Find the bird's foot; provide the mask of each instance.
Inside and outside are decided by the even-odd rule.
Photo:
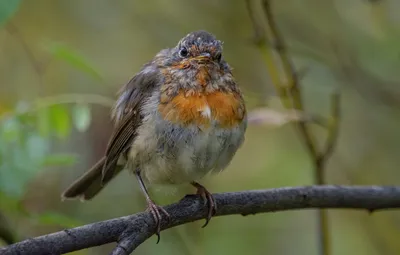
[[[168,212],[162,207],[155,204],[152,200],[148,199],[147,202],[148,208],[147,206],[147,211],[149,211],[151,213],[156,224],[156,231],[157,239],[157,243],[159,243],[160,239],[161,224],[162,218],[161,214],[164,214],[169,221],[170,217],[170,216]]]
[[[205,204],[208,204],[208,215],[207,215],[205,224],[202,226],[203,228],[208,225],[209,222],[213,215],[214,216],[216,213],[217,207],[216,202],[214,198],[210,192],[203,186],[200,184],[196,182],[192,182],[191,184],[198,189],[196,193],[202,197],[204,201]]]

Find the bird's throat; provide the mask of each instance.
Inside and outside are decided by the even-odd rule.
[[[198,70],[196,75],[196,79],[198,83],[201,87],[206,87],[210,81],[211,79],[211,77],[207,67],[204,65],[202,65],[198,67]]]

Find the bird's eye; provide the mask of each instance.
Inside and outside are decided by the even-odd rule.
[[[222,57],[222,54],[220,53],[218,53],[215,58],[218,62],[220,62]]]
[[[179,54],[181,57],[187,57],[188,55],[188,50],[184,47],[180,49]]]

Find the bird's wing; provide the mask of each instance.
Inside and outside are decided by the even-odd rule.
[[[145,100],[150,96],[159,82],[160,78],[160,74],[157,68],[147,65],[136,75],[121,89],[119,97],[113,111],[113,115],[115,122],[114,131],[110,139],[106,150],[105,161],[102,172],[102,183],[105,183],[113,177],[118,160],[120,156],[128,151],[136,135],[137,129],[142,124],[141,108]]]

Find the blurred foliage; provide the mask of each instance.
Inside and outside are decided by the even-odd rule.
[[[113,102],[108,98],[160,49],[172,46],[185,34],[195,29],[205,29],[216,34],[224,43],[225,57],[234,68],[234,74],[243,89],[249,110],[257,106],[259,111],[252,112],[256,125],[250,125],[244,145],[226,171],[204,182],[208,189],[215,192],[310,184],[313,180],[309,157],[297,134],[289,124],[299,116],[282,109],[270,80],[279,73],[266,74],[267,64],[253,40],[253,26],[244,1],[220,0],[194,0],[110,1],[106,0],[64,1],[44,0],[30,1],[2,0],[0,4],[0,210],[5,219],[0,219],[0,226],[9,226],[17,240],[55,231],[63,228],[133,213],[144,209],[143,197],[131,176],[124,172],[97,197],[88,203],[60,202],[60,192],[102,155],[111,127],[108,108]],[[277,23],[289,48],[288,52],[301,76],[301,88],[306,110],[304,119],[329,115],[329,95],[338,86],[343,92],[343,118],[340,125],[339,140],[326,173],[327,182],[338,184],[399,184],[400,118],[399,56],[400,30],[399,1],[297,0],[275,1],[274,7]],[[304,211],[242,217],[236,216],[214,218],[206,229],[201,229],[201,221],[165,231],[158,246],[152,238],[139,247],[135,254],[266,254],[316,254],[315,213]],[[368,215],[363,212],[340,211],[328,211],[335,254],[389,255],[398,253],[399,217],[397,211]],[[192,189],[167,191],[153,187],[156,202],[163,204],[177,200]],[[107,254],[113,245],[80,251],[73,254]],[[317,141],[323,141],[324,133],[317,127],[312,129]],[[106,106],[107,110],[99,109],[94,105]]]
[[[73,51],[73,50],[66,46],[59,43],[54,43],[50,44],[49,42],[49,47],[48,45],[47,49],[51,54],[54,58],[59,59],[65,61],[71,65],[72,66],[80,70],[85,73],[90,75],[94,78],[101,80],[102,78],[99,72],[84,59],[80,54]]]
[[[71,153],[52,153],[52,145],[56,139],[64,141],[69,137],[73,128],[83,133],[88,130],[91,120],[91,110],[89,105],[81,98],[85,95],[73,96],[61,96],[39,99],[32,103],[24,101],[18,102],[14,110],[3,110],[0,115],[0,211],[14,216],[19,215],[28,219],[32,224],[47,225],[56,225],[66,227],[79,226],[79,221],[57,212],[46,211],[42,213],[30,213],[23,205],[24,196],[27,191],[28,183],[33,180],[40,172],[52,167],[71,166],[76,162],[76,155]],[[101,79],[100,74],[80,55],[64,45],[54,44],[47,48],[52,57],[64,61],[79,70],[97,79]],[[0,24],[6,23],[17,10],[20,1],[10,1],[0,1]],[[6,226],[6,220],[3,216],[0,220],[0,224]],[[36,59],[31,59],[33,65],[37,64]],[[4,232],[0,230],[0,238]]]
[[[71,106],[63,104],[52,104],[51,100],[40,100],[33,104],[25,103],[20,103],[14,111],[6,113],[1,116],[0,129],[0,177],[0,212],[4,212],[16,215],[20,214],[30,219],[32,223],[38,224],[51,225],[58,225],[66,227],[77,226],[77,221],[71,218],[56,212],[45,212],[41,214],[34,214],[30,213],[22,206],[23,198],[27,191],[28,183],[37,177],[39,172],[55,166],[72,166],[76,160],[76,155],[71,153],[53,153],[51,149],[55,139],[59,139],[64,141],[70,136],[71,130],[75,127],[79,132],[84,132],[88,129],[91,117],[91,113],[89,105],[81,103],[72,104]]]
[[[2,25],[8,21],[15,13],[17,11],[20,4],[21,0],[9,0],[5,1],[1,1],[0,4],[0,25]]]
[[[65,105],[56,105],[42,106],[34,110],[35,106],[21,103],[19,107],[13,112],[4,115],[0,127],[0,142],[2,145],[0,151],[0,192],[3,192],[12,197],[21,197],[25,191],[26,183],[33,177],[38,174],[37,172],[51,166],[71,166],[75,161],[75,155],[71,154],[55,154],[51,153],[51,143],[55,138],[64,140],[68,138],[74,125],[78,130],[82,132],[86,131],[90,122],[90,110],[89,106],[82,104],[74,104],[71,110]],[[39,106],[44,104],[38,99]],[[7,171],[12,168],[14,171]]]

